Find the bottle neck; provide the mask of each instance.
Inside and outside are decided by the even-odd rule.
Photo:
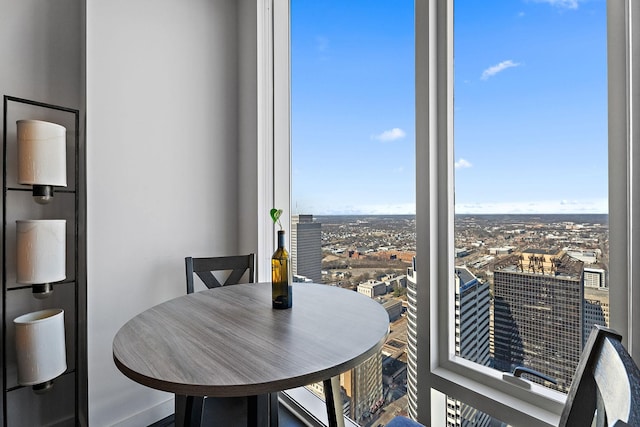
[[[284,248],[285,246],[285,231],[283,230],[279,230],[278,233],[278,248]]]

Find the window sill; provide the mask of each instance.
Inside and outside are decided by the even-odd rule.
[[[463,367],[465,372],[454,372],[458,369],[453,362],[450,370],[446,367],[438,367],[432,370],[430,377],[431,386],[440,392],[454,396],[464,402],[483,411],[500,420],[512,424],[517,420],[519,425],[525,425],[533,427],[549,427],[558,425],[560,415],[566,399],[566,395],[532,382],[530,390],[523,388],[502,379],[503,372],[494,371],[489,368],[483,369],[479,372],[466,372],[468,367]]]
[[[310,391],[303,387],[290,389],[280,393],[279,402],[303,423],[309,427],[324,427],[328,425],[327,415],[325,402]],[[344,423],[345,427],[358,427],[358,425],[346,417],[344,417]]]

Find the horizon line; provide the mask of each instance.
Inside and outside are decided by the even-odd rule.
[[[463,212],[461,213],[454,213],[454,215],[472,215],[476,216],[485,215],[605,215],[609,216],[609,213],[595,212],[572,212],[574,213],[562,212],[553,213],[547,212],[540,213],[532,212],[524,212],[490,213],[485,212],[481,213]],[[291,215],[302,215],[325,216],[415,216],[415,213],[352,213],[296,213]]]

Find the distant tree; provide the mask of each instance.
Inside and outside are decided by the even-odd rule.
[[[393,296],[396,297],[400,297],[405,296],[407,292],[406,288],[400,287],[396,287],[393,292]]]

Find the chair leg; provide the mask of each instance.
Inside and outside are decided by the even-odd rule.
[[[278,392],[269,394],[270,406],[270,427],[278,427],[279,423],[278,400]]]
[[[604,401],[600,393],[600,390],[597,390],[596,416],[595,427],[604,427],[608,425],[607,421],[605,408],[604,405]]]
[[[259,426],[259,415],[260,411],[259,404],[259,396],[249,396],[245,399],[247,399],[247,427],[255,427]]]
[[[344,427],[344,421],[340,396],[340,390],[339,375],[323,381],[323,386],[328,418],[328,427]]]
[[[184,427],[202,427],[202,422],[204,406],[204,397],[200,396],[186,396],[185,417]]]
[[[278,393],[267,394],[247,397],[247,426],[252,427],[262,427],[266,426],[271,427],[278,427],[279,420],[278,417]]]

